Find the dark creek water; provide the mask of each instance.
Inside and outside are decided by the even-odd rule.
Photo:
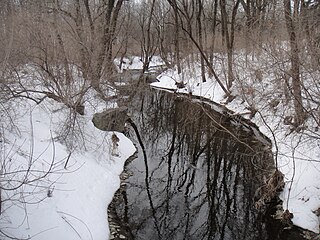
[[[141,138],[142,146],[133,130],[129,132],[131,138],[135,143],[138,149],[138,155],[136,159],[127,162],[125,173],[131,176],[126,179],[127,184],[122,189],[121,200],[113,207],[119,220],[126,229],[124,235],[130,239],[149,240],[186,239],[190,240],[209,239],[271,239],[265,216],[257,211],[255,205],[258,189],[263,185],[266,178],[274,168],[271,151],[255,137],[252,131],[239,125],[231,124],[230,120],[213,111],[209,105],[197,102],[168,93],[156,91],[147,91],[136,96],[130,106],[131,118],[136,125]]]

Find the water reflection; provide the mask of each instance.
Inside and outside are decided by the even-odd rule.
[[[163,92],[145,92],[135,98],[131,107],[133,120],[137,126],[145,149],[140,147],[133,132],[130,134],[139,149],[138,159],[133,161],[126,166],[127,170],[133,174],[128,180],[127,188],[124,194],[125,202],[117,208],[118,215],[127,223],[131,230],[132,238],[149,240],[166,239],[267,239],[265,228],[257,211],[254,206],[254,196],[257,189],[263,184],[263,180],[270,172],[273,163],[269,153],[252,135],[251,131],[244,129],[240,126],[231,126],[229,119],[213,111],[210,106],[199,103],[192,103],[187,99]]]

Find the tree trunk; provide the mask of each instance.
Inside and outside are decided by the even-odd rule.
[[[230,30],[229,32],[228,23],[228,16],[226,8],[226,1],[224,0],[220,0],[221,15],[222,27],[225,37],[227,52],[227,62],[228,72],[227,89],[230,90],[232,86],[234,80],[233,67],[233,57],[234,45],[235,25],[235,19],[240,2],[240,0],[237,0],[234,6],[232,11],[231,22]]]
[[[118,15],[124,0],[118,0],[117,2],[114,0],[109,0],[107,4],[107,8],[106,12],[104,16],[103,29],[103,33],[98,45],[97,59],[96,59],[94,71],[93,76],[91,80],[91,84],[94,89],[99,90],[100,86],[100,80],[102,76],[103,72],[103,67],[106,63],[107,74],[112,74],[113,59],[112,58],[112,47]]]
[[[142,73],[146,72],[149,68],[150,61],[154,53],[153,52],[154,49],[152,48],[154,47],[151,39],[152,36],[151,31],[152,31],[151,26],[153,15],[153,14],[155,7],[155,0],[152,0],[152,4],[151,6],[150,13],[147,18],[148,20],[145,32],[144,33],[143,46],[142,46],[144,58],[143,61],[143,66]],[[144,27],[143,26],[142,31],[144,31]]]
[[[69,61],[68,61],[65,49],[64,43],[58,28],[57,23],[58,19],[57,14],[57,8],[55,8],[54,11],[54,17],[53,26],[58,42],[60,51],[61,51],[62,62],[64,67],[64,75],[65,79],[64,84],[68,87],[70,87],[72,75],[70,71]]]
[[[179,22],[178,11],[177,6],[175,1],[174,3],[174,9],[175,27],[175,31],[176,31],[174,35],[175,36],[174,38],[175,56],[175,61],[177,66],[178,74],[182,73],[181,72],[180,52],[179,37]]]
[[[302,100],[301,86],[300,73],[300,69],[299,50],[297,37],[294,20],[296,20],[296,14],[293,14],[291,8],[291,0],[283,0],[285,17],[287,29],[289,35],[290,51],[291,71],[293,96],[294,98],[295,120],[294,123],[296,127],[303,123],[305,116]]]
[[[197,17],[198,29],[199,45],[200,47],[204,52],[203,45],[202,26],[201,20],[202,10],[203,10],[202,1],[200,0],[197,1],[198,7],[198,12]],[[201,72],[201,76],[202,82],[206,82],[205,71],[205,66],[204,59],[202,55],[200,55]]]
[[[213,14],[212,31],[212,41],[210,45],[210,49],[209,62],[213,65],[214,56],[215,40],[216,33],[217,17],[218,1],[219,0],[214,0],[213,10]]]

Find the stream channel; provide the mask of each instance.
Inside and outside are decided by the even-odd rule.
[[[280,228],[278,222],[273,221],[271,215],[275,213],[279,204],[277,186],[269,197],[264,196],[264,192],[271,191],[266,189],[268,176],[275,171],[270,140],[263,136],[254,125],[247,122],[240,122],[223,114],[215,105],[164,91],[151,90],[146,86],[147,90],[137,93],[128,105],[129,115],[138,134],[130,127],[127,133],[129,138],[134,142],[137,148],[137,154],[126,162],[124,171],[121,177],[122,181],[121,186],[109,207],[110,239],[164,240],[171,239],[176,240],[185,239],[189,240],[210,239],[278,239]]]

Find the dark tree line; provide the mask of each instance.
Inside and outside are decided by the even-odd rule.
[[[239,80],[236,69],[240,64],[234,60],[238,51],[245,50],[246,66],[240,67],[248,67],[250,57],[256,57],[265,51],[267,44],[274,43],[274,49],[278,42],[288,40],[287,52],[291,67],[284,68],[283,81],[287,86],[296,113],[292,124],[297,126],[303,123],[308,111],[303,100],[315,101],[319,100],[305,91],[301,69],[307,67],[307,71],[319,71],[320,48],[319,18],[320,10],[319,1],[257,0],[199,0],[195,1],[177,0],[144,0],[140,1],[124,0],[93,1],[89,0],[47,0],[17,1],[1,0],[0,20],[2,25],[0,37],[1,45],[1,69],[2,79],[15,75],[16,70],[26,64],[34,66],[49,92],[68,105],[81,105],[86,91],[92,87],[107,101],[106,90],[112,86],[117,77],[117,72],[113,59],[134,56],[140,56],[143,63],[143,72],[147,72],[152,56],[159,55],[168,67],[176,67],[178,72],[182,73],[193,68],[191,63],[199,62],[201,69],[201,81],[206,82],[208,77],[212,77],[220,86],[227,96],[231,98],[235,81]],[[216,66],[217,53],[225,55],[223,74]],[[275,52],[269,53],[280,62],[284,60]],[[319,84],[316,80],[315,85],[317,89]],[[83,81],[77,81],[79,75]],[[306,56],[308,61],[302,61]]]

